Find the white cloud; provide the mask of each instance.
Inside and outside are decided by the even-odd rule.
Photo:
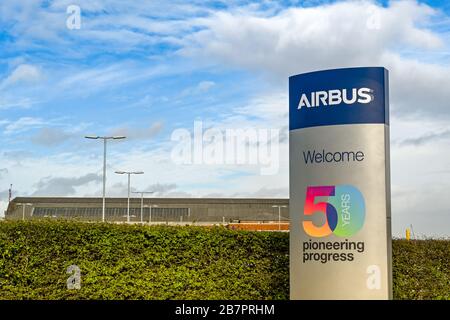
[[[0,85],[0,89],[13,84],[22,83],[36,83],[42,78],[42,74],[41,70],[37,67],[32,65],[26,64],[21,64],[15,68],[8,77],[3,80]]]
[[[159,122],[155,122],[150,126],[145,128],[141,128],[122,126],[123,127],[113,129],[111,135],[125,136],[129,139],[139,139],[143,140],[150,139],[154,138],[156,135],[160,133],[163,128],[163,123]]]
[[[92,69],[80,70],[72,70],[75,72],[69,72],[66,76],[58,85],[60,90],[69,90],[81,87],[83,90],[89,88],[96,88],[106,87],[115,84],[123,83],[129,76],[129,72],[126,72],[127,68],[120,64],[114,64],[104,67],[100,67]]]
[[[74,136],[74,134],[69,133],[59,128],[48,128],[46,127],[39,130],[36,135],[31,138],[31,141],[35,144],[43,146],[50,147],[59,145],[63,143]]]
[[[392,114],[399,117],[422,119],[425,117],[438,121],[444,118],[450,119],[450,91],[445,88],[450,88],[450,67],[446,65],[432,64],[423,63],[410,59],[403,59],[397,55],[390,54],[386,54],[382,57],[390,71],[390,95],[392,110]]]
[[[262,121],[267,125],[271,124],[275,124],[280,126],[286,124],[287,119],[288,115],[288,97],[287,92],[281,92],[277,91],[277,92],[266,93],[259,96],[255,97],[247,104],[243,106],[237,107],[233,110],[236,114],[243,115],[249,117],[256,117]]]
[[[176,34],[190,30],[194,27],[190,18],[206,13],[211,9],[205,8],[204,3],[191,1],[187,3],[183,1],[144,1],[126,2],[119,0],[108,0],[78,1],[81,9],[81,29],[74,32],[66,27],[66,20],[68,16],[65,9],[74,2],[70,0],[57,0],[49,2],[44,0],[29,0],[27,1],[3,1],[0,7],[0,18],[8,27],[8,33],[16,39],[9,47],[20,50],[39,49],[45,48],[66,57],[81,58],[88,56],[101,45],[103,50],[114,53],[134,50],[154,44],[177,42]]]
[[[28,98],[21,98],[16,96],[14,97],[10,97],[2,96],[4,97],[0,97],[0,110],[4,110],[14,108],[23,109],[27,109],[40,101],[34,99]]]
[[[433,50],[446,48],[445,38],[426,27],[440,17],[440,13],[428,6],[411,1],[394,1],[387,7],[378,6],[369,1],[349,1],[309,8],[288,8],[274,15],[251,11],[218,12],[202,20],[204,28],[184,38],[184,48],[180,50],[181,54],[207,61],[212,59],[221,64],[231,65],[265,74],[280,87],[285,88],[288,76],[299,73],[321,69],[360,66],[386,66],[390,71],[391,96],[393,112],[400,116],[408,115],[434,117],[450,116],[448,104],[450,100],[450,91],[443,88],[450,87],[450,68],[445,65],[427,63],[420,60],[421,55],[405,58],[400,54],[404,50],[419,50],[432,53]]]
[[[58,79],[51,91],[53,95],[57,96],[63,92],[65,96],[71,96],[82,97],[91,96],[99,92],[112,90],[114,88],[119,88],[134,83],[138,83],[147,80],[153,79],[161,75],[168,76],[186,71],[182,68],[176,68],[171,65],[161,63],[157,65],[145,65],[127,61],[123,62],[121,61],[108,64],[104,64],[87,67],[68,68],[64,73],[59,73],[60,79]]]
[[[385,50],[405,45],[416,48],[437,48],[443,43],[433,32],[417,27],[417,23],[425,21],[435,13],[431,8],[408,1],[393,2],[388,8],[377,6],[368,1],[352,1],[311,8],[290,8],[272,16],[250,12],[219,12],[203,20],[206,28],[186,37],[186,47],[182,52],[217,58],[226,63],[233,63],[243,67],[269,71],[285,77],[298,71],[323,68],[327,61],[330,67],[352,64],[364,61],[376,60]],[[373,15],[378,16],[380,29],[374,29],[368,26],[368,21]]]
[[[17,120],[6,125],[5,128],[4,133],[9,135],[10,134],[15,134],[34,128],[41,127],[46,124],[46,123],[47,122],[40,118],[30,117],[22,117]]]
[[[102,177],[97,174],[90,173],[85,175],[77,177],[45,177],[39,180],[35,185],[36,190],[31,196],[65,196],[74,195],[76,192],[76,188],[90,183],[99,183],[102,181]]]
[[[214,87],[217,84],[213,81],[202,81],[200,82],[194,86],[189,87],[185,89],[180,93],[182,97],[190,95],[195,95],[204,94]]]
[[[198,83],[197,88],[200,92],[205,92],[209,90],[210,89],[215,86],[215,82],[213,81],[200,81],[202,82]]]

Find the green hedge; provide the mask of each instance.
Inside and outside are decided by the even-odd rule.
[[[431,240],[419,240],[415,241],[397,240],[393,241],[393,290],[395,299],[443,299],[450,300],[450,240]]]
[[[0,222],[0,248],[2,255],[0,262],[0,282],[1,298],[6,299],[234,299],[287,299],[289,282],[287,270],[289,257],[287,253],[288,241],[286,234],[274,233],[258,233],[230,231],[224,228],[180,227],[155,226],[145,227],[124,225],[57,222]],[[82,281],[80,290],[67,290],[66,280],[69,276],[65,271],[69,265],[77,265],[81,270]]]
[[[0,299],[289,299],[289,237],[287,233],[253,232],[233,231],[222,228],[152,226],[148,227],[108,224],[97,224],[56,221],[28,222],[0,222]],[[450,241],[426,241],[410,242],[395,240],[394,245],[394,297],[402,299],[423,299],[434,298],[449,299]],[[77,265],[81,270],[81,290],[68,290],[66,282],[69,275],[65,272],[70,265]]]

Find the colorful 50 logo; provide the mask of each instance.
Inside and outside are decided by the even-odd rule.
[[[363,226],[365,218],[365,203],[363,195],[356,187],[349,185],[339,185],[335,186],[311,186],[307,187],[304,211],[304,216],[311,216],[319,212],[325,215],[326,220],[324,224],[320,226],[316,226],[312,221],[308,220],[303,221],[303,227],[305,232],[312,237],[324,237],[333,233],[337,236],[342,237],[348,237],[357,233]],[[315,197],[324,197],[325,201],[315,203]]]

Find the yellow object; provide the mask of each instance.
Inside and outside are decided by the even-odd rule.
[[[410,230],[408,227],[406,230],[406,240],[408,240],[409,242],[410,238]]]

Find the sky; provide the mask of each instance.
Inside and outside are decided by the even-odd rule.
[[[1,1],[0,9],[0,215],[6,209],[9,185],[13,183],[13,196],[100,196],[102,192],[102,166],[103,148],[101,141],[83,139],[85,135],[125,135],[128,139],[108,142],[107,197],[127,196],[127,177],[114,174],[115,170],[142,170],[146,174],[132,177],[132,190],[153,190],[158,197],[289,197],[288,140],[288,76],[321,69],[363,66],[384,66],[390,71],[390,131],[393,234],[400,237],[412,223],[416,235],[439,237],[450,235],[450,206],[447,202],[450,188],[450,4],[446,1],[239,1],[194,1],[48,0],[22,1]],[[258,141],[247,144],[249,152],[257,156],[256,162],[247,159],[227,162],[218,158],[197,160],[194,154],[181,159],[178,153],[188,143],[196,147],[195,132],[200,126],[204,132],[215,130],[214,138],[204,136],[203,147],[216,146],[221,133],[226,144],[226,130],[247,129],[257,133]],[[80,20],[72,5],[79,7]]]

